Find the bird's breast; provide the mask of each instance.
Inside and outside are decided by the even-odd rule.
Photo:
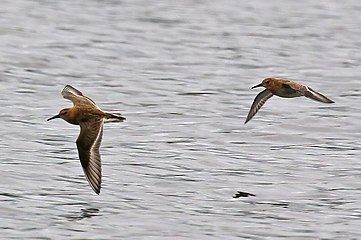
[[[289,87],[281,87],[283,88],[275,89],[273,90],[275,91],[272,91],[273,94],[278,96],[286,98],[290,98],[302,96],[302,94],[301,94],[297,91]]]
[[[75,118],[68,118],[64,120],[71,124],[78,125],[79,125],[79,121]]]

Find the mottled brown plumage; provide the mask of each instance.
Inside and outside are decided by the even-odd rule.
[[[81,130],[76,143],[78,150],[80,161],[87,179],[94,192],[100,194],[102,173],[101,164],[101,159],[99,151],[103,133],[103,125],[105,119],[110,119],[118,121],[123,121],[126,119],[120,114],[113,114],[104,112],[89,98],[85,96],[79,91],[68,84],[64,88],[61,93],[63,97],[72,101],[73,103],[73,107],[63,109],[56,115],[48,119],[48,121],[57,118],[61,118],[72,124],[79,125]]]
[[[325,96],[313,90],[309,87],[300,84],[292,81],[278,78],[266,78],[259,84],[251,88],[264,87],[267,88],[259,93],[254,100],[251,107],[247,117],[245,121],[245,124],[253,118],[253,117],[264,104],[270,98],[274,95],[285,98],[290,98],[304,96],[311,99],[321,102],[326,103],[335,103]]]

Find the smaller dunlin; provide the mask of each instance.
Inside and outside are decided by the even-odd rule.
[[[102,170],[101,165],[101,159],[99,151],[103,133],[103,128],[104,120],[108,119],[121,122],[126,119],[120,114],[115,114],[103,112],[91,99],[85,96],[79,91],[68,84],[64,88],[61,93],[63,97],[73,102],[73,107],[63,109],[56,115],[48,119],[48,121],[57,118],[61,118],[71,124],[80,125],[80,133],[76,141],[80,161],[86,177],[91,187],[95,193],[99,194],[101,187]]]
[[[251,107],[247,117],[245,121],[245,124],[252,119],[252,118],[265,103],[266,101],[274,95],[285,98],[290,98],[304,96],[311,99],[321,102],[326,103],[335,103],[325,96],[313,90],[309,87],[300,84],[292,81],[278,78],[266,78],[259,84],[251,88],[264,87],[267,88],[259,93],[254,100]]]

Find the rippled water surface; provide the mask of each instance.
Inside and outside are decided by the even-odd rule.
[[[2,239],[279,239],[359,239],[361,235],[361,108],[360,75],[361,1],[353,1],[192,1],[48,1],[4,0],[0,9],[0,112],[1,116],[0,137],[0,230]],[[71,103],[61,97],[60,91],[67,84],[71,84],[93,99],[103,110],[121,112],[128,119],[123,123],[109,123],[105,127],[101,150],[103,165],[103,182],[101,195],[94,194],[85,179],[78,158],[75,142],[79,132],[78,127],[59,120],[45,121]],[[249,88],[269,76],[286,77],[307,85],[333,99],[337,103],[329,105],[303,98],[287,99],[273,97],[247,125],[243,124],[253,99],[260,90]],[[238,191],[251,192],[257,196],[246,198],[231,198]]]

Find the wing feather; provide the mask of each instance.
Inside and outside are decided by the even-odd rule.
[[[80,134],[76,142],[78,150],[79,156],[83,170],[88,181],[93,190],[98,194],[100,193],[101,185],[102,172],[101,163],[101,159],[99,151],[103,133],[103,119],[96,119],[98,120],[88,121],[80,124],[81,129]]]
[[[64,98],[72,101],[74,105],[81,103],[90,103],[98,108],[93,100],[83,95],[80,91],[69,85],[66,85],[63,89],[61,93]]]
[[[272,92],[271,92],[267,89],[265,89],[257,95],[253,102],[247,117],[245,121],[245,124],[253,118],[253,117],[265,103],[267,100],[273,96]]]
[[[313,100],[325,103],[334,103],[334,101],[333,101],[322,94],[318,92],[315,91],[309,87],[306,86],[305,89],[304,96]]]

